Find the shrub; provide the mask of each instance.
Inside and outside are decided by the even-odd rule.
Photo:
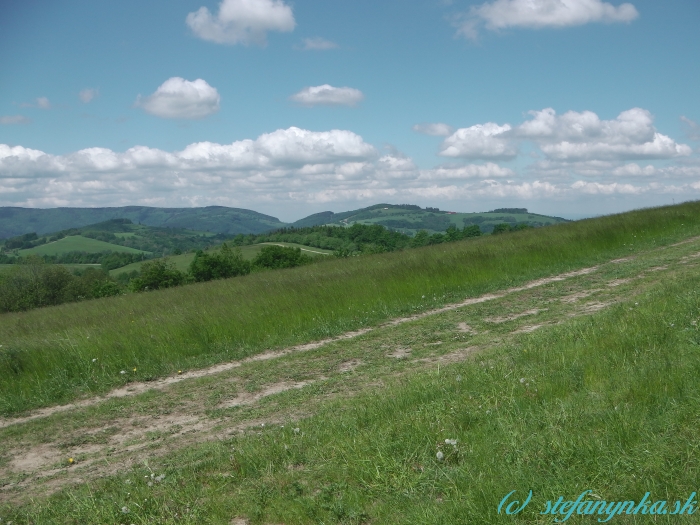
[[[243,259],[241,249],[237,247],[232,249],[225,242],[217,253],[210,254],[202,252],[201,250],[197,251],[195,257],[190,266],[189,271],[195,281],[200,282],[233,277],[250,273],[251,269],[251,264]]]
[[[141,267],[141,273],[139,277],[131,280],[130,285],[133,291],[139,291],[154,290],[172,287],[182,285],[186,280],[185,274],[177,270],[174,264],[170,263],[166,258],[161,259],[157,259],[143,263]]]
[[[306,254],[302,254],[300,248],[296,248],[277,246],[265,246],[255,258],[252,265],[257,268],[275,269],[295,267],[312,262],[312,258]]]
[[[0,275],[0,312],[13,312],[60,304],[73,301],[111,296],[120,294],[123,288],[104,271],[94,268],[90,268],[72,273],[63,265],[51,264],[36,256],[31,256],[26,258],[22,258],[9,270]]]
[[[492,234],[495,235],[504,233],[509,232],[511,231],[511,227],[510,224],[506,223],[499,223],[501,224],[496,224],[493,229]]]

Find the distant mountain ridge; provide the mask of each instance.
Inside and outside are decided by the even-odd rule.
[[[130,219],[133,223],[159,227],[183,228],[199,231],[209,231],[215,233],[236,234],[261,233],[289,225],[276,218],[250,210],[217,206],[194,208],[162,208],[139,206],[91,208],[63,208],[41,209],[13,207],[0,207],[0,239],[8,238],[34,232],[40,235],[75,228],[80,228],[93,224],[121,218]]]
[[[522,224],[534,227],[544,226],[568,221],[562,218],[543,215],[529,212],[526,208],[498,208],[487,212],[471,213],[452,212],[430,207],[422,208],[417,205],[405,204],[395,205],[383,203],[364,208],[340,213],[322,212],[311,215],[292,224],[295,227],[308,227],[325,225],[350,226],[356,223],[368,225],[376,224],[411,235],[421,230],[425,230],[430,233],[445,232],[451,225],[460,229],[466,226],[478,225],[482,232],[490,233],[498,223],[507,223],[513,226]]]
[[[43,235],[73,228],[79,228],[116,219],[129,219],[135,224],[158,227],[179,228],[197,231],[232,235],[243,234],[258,234],[282,228],[298,228],[325,225],[347,226],[357,222],[364,224],[376,224],[412,234],[421,229],[431,232],[445,231],[451,223],[459,228],[472,224],[478,224],[483,231],[490,231],[498,222],[525,223],[535,227],[567,221],[561,218],[531,213],[525,208],[503,208],[481,213],[456,213],[429,207],[423,208],[417,205],[381,203],[361,209],[338,213],[327,211],[314,214],[291,223],[282,222],[277,218],[251,210],[218,206],[191,208],[163,208],[136,206],[93,208],[63,208],[41,209],[13,207],[0,207],[0,240],[31,233]]]

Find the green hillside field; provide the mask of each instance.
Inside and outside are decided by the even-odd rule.
[[[89,268],[100,269],[102,265],[98,264],[60,264],[70,271],[79,270],[84,270]],[[13,264],[0,264],[0,273],[4,271],[9,271],[16,266]]]
[[[430,525],[563,522],[572,507],[569,523],[695,523],[700,456],[696,455],[700,405],[700,203],[688,203],[402,251],[358,257],[151,292],[0,315],[0,519],[16,524],[129,523],[268,525],[349,524]]]
[[[19,255],[25,257],[31,255],[59,255],[75,251],[93,253],[98,253],[107,251],[150,254],[151,253],[128,247],[117,245],[78,235],[73,236],[68,236],[61,239],[28,249],[24,250],[19,250]]]
[[[255,258],[265,244],[272,244],[296,248],[300,248],[305,253],[311,256],[333,255],[331,251],[317,248],[311,248],[293,243],[288,243],[281,242],[277,243],[264,243],[253,245],[248,245],[240,247],[244,259],[251,261]],[[186,272],[189,268],[194,258],[195,253],[185,253],[187,254],[174,255],[167,258],[179,271]],[[133,271],[139,271],[143,262],[136,262],[110,271],[110,275],[114,277],[123,273],[129,273]],[[215,247],[209,251],[218,251]]]

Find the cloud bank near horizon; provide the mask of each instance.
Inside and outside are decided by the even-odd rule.
[[[600,197],[615,198],[668,195],[670,199],[700,195],[700,161],[689,146],[677,142],[656,130],[651,113],[638,107],[623,111],[615,119],[605,120],[592,112],[567,112],[559,115],[551,108],[529,111],[529,118],[518,124],[483,123],[452,130],[440,125],[424,125],[420,132],[444,137],[440,151],[449,163],[427,169],[418,167],[410,157],[392,149],[388,152],[366,142],[360,135],[348,130],[313,131],[292,127],[227,144],[200,141],[173,152],[138,145],[123,152],[94,147],[63,155],[52,155],[36,149],[0,144],[0,205],[39,207],[127,205],[182,206],[224,205],[270,209],[300,209],[353,203],[359,206],[381,201],[463,203],[492,201],[525,202],[539,200],[571,202]]]

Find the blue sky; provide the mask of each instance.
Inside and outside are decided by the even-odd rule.
[[[335,0],[163,0],[111,2],[26,0],[0,3],[0,206],[199,206],[215,204],[253,209],[291,221],[322,210],[342,211],[381,202],[421,204],[456,211],[480,211],[513,205],[567,217],[579,217],[700,198],[700,60],[700,4],[695,0],[650,1],[584,0],[395,1]]]

